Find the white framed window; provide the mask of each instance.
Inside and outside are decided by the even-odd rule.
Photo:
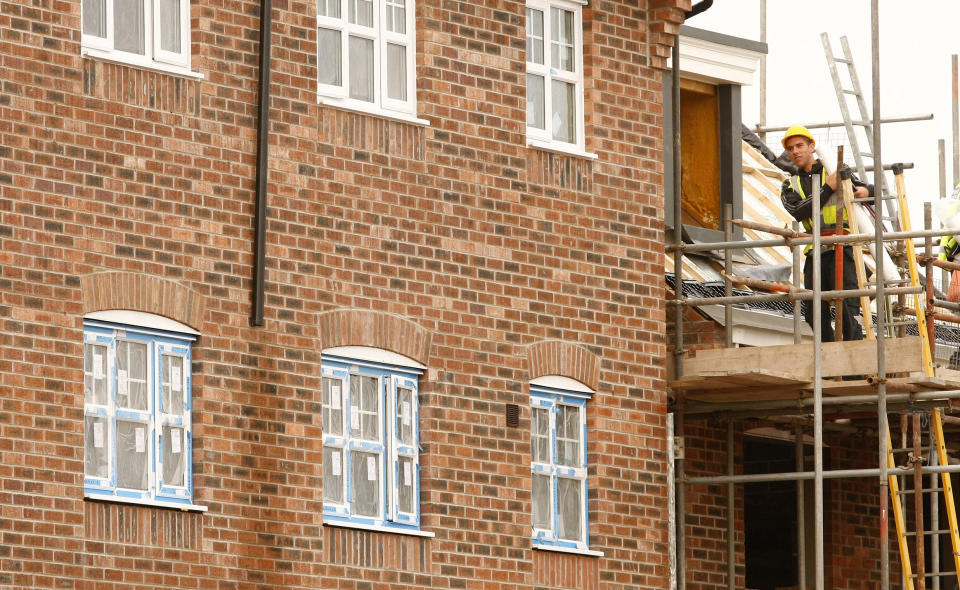
[[[418,378],[422,371],[415,363],[402,365],[388,363],[385,355],[363,355],[351,358],[324,351],[321,363],[323,450],[323,515],[325,523],[400,531],[420,531],[419,488],[419,429]],[[350,347],[355,352],[362,347]]]
[[[188,71],[190,67],[190,0],[82,0],[82,46],[85,53],[99,57],[151,68]]]
[[[582,391],[557,389],[550,387],[531,385],[531,466],[532,488],[532,540],[535,547],[586,551],[588,546],[586,419],[586,405],[590,395]]]
[[[582,9],[581,3],[562,0],[528,0],[526,6],[527,27],[526,36],[527,139],[531,145],[583,152],[584,146],[583,75]]]
[[[318,94],[322,101],[363,111],[416,118],[415,57],[415,8],[413,0],[318,0],[317,33],[318,59]]]
[[[174,327],[175,322],[162,318],[147,325],[128,325],[89,317],[84,320],[84,489],[86,497],[138,503],[203,509],[192,505],[191,342],[196,339],[192,332],[175,332],[155,326]]]

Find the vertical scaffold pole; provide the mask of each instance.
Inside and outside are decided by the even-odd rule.
[[[681,160],[681,131],[679,47],[680,35],[675,34],[672,52],[672,112],[673,156],[674,244],[678,248],[674,251],[675,335],[674,366],[677,378],[682,375],[684,347],[683,318],[684,307],[679,304],[683,297],[682,268],[682,250],[678,247],[682,245]],[[676,512],[678,516],[676,525],[677,547],[677,590],[685,590],[686,569],[685,564],[686,545],[685,522],[685,460],[682,452],[676,459]],[[675,438],[683,442],[684,424],[683,393],[679,392],[674,426]]]

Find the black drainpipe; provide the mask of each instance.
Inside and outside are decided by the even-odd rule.
[[[256,175],[256,209],[255,230],[253,311],[251,321],[254,326],[264,326],[264,304],[265,260],[267,214],[267,186],[268,164],[271,56],[272,0],[262,0],[261,12],[258,123],[257,170]]]
[[[685,21],[705,11],[711,7],[713,3],[713,0],[702,0],[702,1],[693,6],[690,10],[685,12]]]

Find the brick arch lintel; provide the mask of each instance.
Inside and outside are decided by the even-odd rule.
[[[322,349],[344,346],[367,346],[398,353],[429,367],[430,348],[432,337],[431,332],[412,321],[386,312],[358,309],[337,309],[318,314],[318,325]]]
[[[530,380],[549,375],[565,376],[578,381],[594,390],[598,390],[601,361],[599,357],[581,346],[558,340],[546,340],[531,344],[527,348],[527,356]]]
[[[201,332],[207,298],[176,281],[141,273],[118,271],[103,271],[81,276],[82,307],[84,314],[107,310],[129,310],[155,314],[177,321]]]

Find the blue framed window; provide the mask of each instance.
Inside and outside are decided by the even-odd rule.
[[[416,531],[420,525],[419,488],[419,437],[418,378],[423,369],[410,366],[401,366],[368,359],[348,358],[325,352],[322,356],[322,397],[324,521],[328,523]]]
[[[141,326],[120,324],[102,320],[84,319],[84,395],[85,471],[84,490],[87,497],[138,503],[192,505],[191,348],[195,335]]]
[[[531,385],[531,452],[533,544],[537,546],[582,550],[588,550],[587,469],[586,434],[586,404],[590,395],[584,392],[555,389],[550,387]]]

